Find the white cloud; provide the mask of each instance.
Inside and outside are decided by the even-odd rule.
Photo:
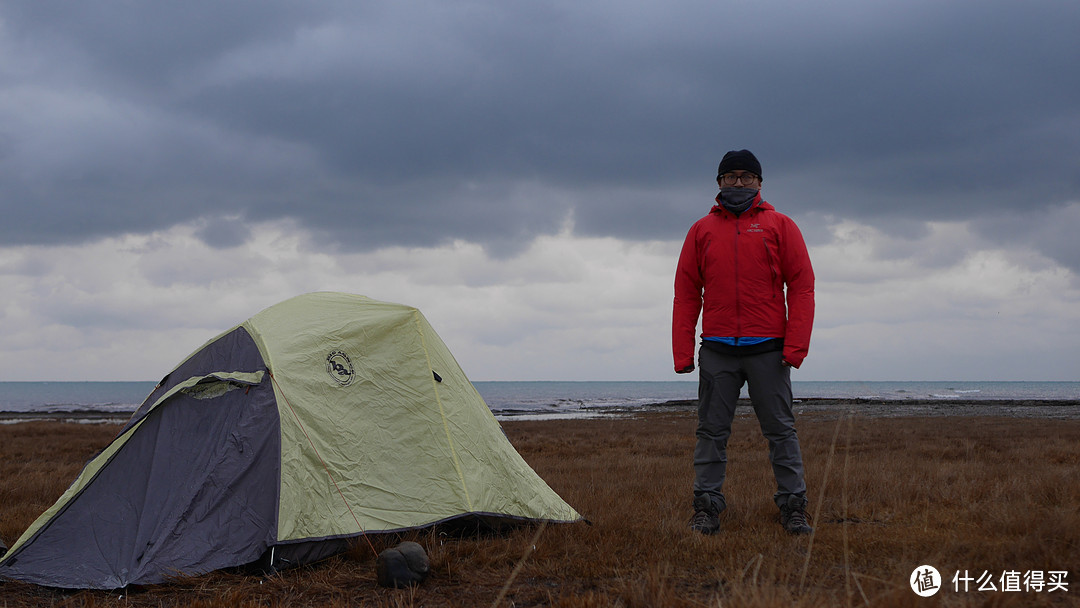
[[[1080,343],[1080,295],[1074,275],[1061,265],[1024,248],[1006,248],[975,237],[963,222],[932,223],[921,237],[901,243],[871,228],[849,222],[834,227],[835,241],[814,250],[818,308],[813,345],[804,371],[824,379],[899,380],[1051,380],[1075,379],[1075,344]],[[945,266],[939,260],[958,257]],[[957,252],[958,242],[965,251]]]
[[[676,245],[662,242],[628,243],[609,238],[581,239],[567,233],[539,239],[514,259],[497,260],[487,257],[480,246],[459,241],[440,248],[387,248],[368,253],[338,254],[317,250],[306,234],[290,222],[256,224],[244,246],[214,250],[195,237],[204,227],[201,222],[149,234],[103,239],[85,246],[0,248],[0,285],[11,297],[0,318],[0,379],[156,379],[209,338],[270,305],[297,294],[321,290],[347,291],[420,307],[469,372],[478,379],[632,378],[651,366],[653,378],[666,369],[667,350],[655,346],[664,339]],[[63,361],[63,366],[46,368],[33,361]]]
[[[490,258],[479,244],[458,241],[434,248],[385,248],[363,253],[343,253],[323,248],[297,224],[287,221],[247,225],[242,245],[213,249],[197,237],[207,227],[202,220],[158,232],[103,239],[85,245],[8,247],[0,249],[0,290],[9,295],[0,313],[0,380],[155,380],[208,339],[270,305],[300,293],[322,290],[346,291],[416,306],[423,311],[473,380],[670,379],[670,316],[672,275],[681,243],[674,241],[637,242],[575,236],[570,229],[537,239],[512,258]],[[1073,379],[1071,355],[1080,338],[1080,293],[1069,270],[1031,252],[1006,249],[978,240],[963,223],[933,224],[919,236],[903,240],[850,221],[833,226],[832,242],[811,249],[818,277],[818,313],[810,357],[795,377],[800,380],[859,379]],[[944,265],[934,251],[955,249],[960,242],[968,250]]]

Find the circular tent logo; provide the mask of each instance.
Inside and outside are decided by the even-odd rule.
[[[913,571],[909,581],[912,590],[918,595],[922,597],[929,597],[934,595],[939,591],[941,584],[941,577],[938,571],[933,566],[925,565],[921,565]]]
[[[326,359],[327,364],[326,369],[331,378],[340,386],[344,387],[349,385],[353,380],[355,375],[355,371],[351,362],[347,354],[340,350],[336,350],[329,353]]]

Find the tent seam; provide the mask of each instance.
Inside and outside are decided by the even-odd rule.
[[[473,504],[464,477],[456,447],[452,437],[438,385],[435,379],[430,355],[420,318],[419,310],[413,308],[413,319],[420,337],[428,369],[433,372],[429,377],[438,406],[439,412],[453,460],[455,471],[457,472],[469,511],[473,511]]]

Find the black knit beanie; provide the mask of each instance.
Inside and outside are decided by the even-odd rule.
[[[741,170],[753,173],[759,177],[762,177],[761,166],[757,158],[748,149],[730,151],[726,153],[719,164],[717,176],[718,180],[724,174],[736,170]]]

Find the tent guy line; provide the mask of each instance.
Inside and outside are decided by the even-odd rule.
[[[268,371],[268,375],[285,402],[312,449],[319,461],[328,478],[333,484],[336,490],[362,534],[361,535],[365,540],[375,556],[377,557],[378,553],[356,515],[326,463],[319,452],[287,396],[278,384],[272,371]],[[271,564],[273,559],[271,554]]]

